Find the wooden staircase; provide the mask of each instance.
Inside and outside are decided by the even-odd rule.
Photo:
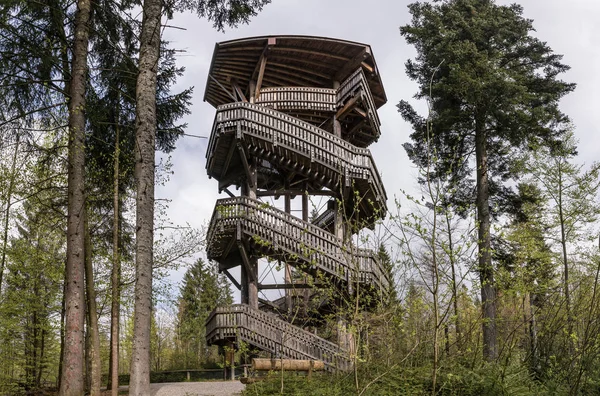
[[[384,298],[390,283],[377,256],[372,250],[356,248],[350,245],[344,245],[343,241],[327,231],[259,201],[245,197],[218,199],[207,233],[207,258],[220,262],[220,270],[226,270],[244,261],[249,255],[279,259],[293,265],[317,279],[326,277],[331,285],[357,288],[351,283],[358,283],[373,294],[376,299],[380,301]]]
[[[337,370],[346,371],[351,367],[351,361],[346,351],[335,344],[278,318],[274,315],[253,309],[243,303],[226,307],[218,307],[209,316],[206,326],[206,339],[209,344],[224,344],[240,340],[270,353],[276,358],[320,360],[324,362],[327,370],[332,372]]]
[[[351,191],[355,191],[359,201],[347,201],[347,211],[366,224],[371,223],[386,213],[386,194],[377,168],[368,149],[355,146],[325,130],[319,128],[309,123],[271,109],[245,102],[239,102],[223,105],[218,108],[207,152],[207,173],[221,182],[220,187],[224,188],[245,176],[246,164],[250,155],[268,162],[268,169],[275,169],[267,178],[258,180],[258,188],[283,189],[283,179],[288,175],[296,174],[298,179],[310,179],[313,189],[327,188],[345,197],[352,198]],[[277,185],[277,178],[272,174],[281,175],[282,182]]]

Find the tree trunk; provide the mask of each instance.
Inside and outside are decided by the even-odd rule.
[[[114,157],[113,210],[113,264],[111,276],[111,288],[112,292],[111,313],[110,355],[109,364],[109,375],[107,388],[111,390],[111,396],[118,396],[119,377],[118,379],[119,365],[119,336],[120,314],[120,283],[121,269],[119,247],[119,215],[120,201],[119,188],[120,172],[119,168],[120,146],[120,142],[119,109],[117,109],[116,126],[115,148]]]
[[[558,190],[558,202],[559,218],[561,237],[562,258],[563,262],[564,274],[563,281],[565,300],[565,305],[566,309],[569,350],[570,355],[574,356],[574,329],[571,308],[571,301],[569,283],[569,269],[567,245],[567,239],[565,225],[566,227],[566,222],[563,210],[563,196],[562,163],[559,163],[558,172],[559,181]]]
[[[456,340],[457,350],[460,351],[462,350],[461,345],[461,331],[459,314],[458,303],[458,288],[456,276],[456,265],[454,253],[454,248],[452,236],[452,229],[448,209],[446,208],[445,214],[447,230],[448,234],[448,254],[451,268],[452,286],[452,298],[454,313],[455,318],[454,319],[455,324]]]
[[[491,256],[490,214],[489,207],[488,156],[487,158],[486,135],[481,121],[476,121],[475,143],[476,147],[476,158],[477,196],[476,200],[477,208],[478,232],[479,271],[480,275],[483,321],[482,325],[483,333],[483,355],[484,359],[491,362],[496,360],[498,356],[496,322],[496,297]]]
[[[129,395],[144,396],[150,394],[149,384],[150,364],[150,334],[152,311],[152,280],[153,246],[154,188],[156,119],[156,84],[160,45],[160,25],[162,4],[161,0],[144,0],[140,49],[139,70],[136,92],[136,164],[135,169],[137,194],[136,201],[136,273],[133,341],[129,391]]]
[[[9,218],[11,205],[11,201],[14,187],[15,179],[15,171],[20,139],[20,135],[18,133],[16,136],[15,147],[13,155],[11,167],[11,171],[9,183],[7,194],[6,205],[4,216],[3,242],[1,262],[0,263],[0,296],[2,295],[1,290],[2,290],[3,274],[5,266],[6,256],[6,251],[8,239]]]
[[[88,320],[89,326],[88,330],[90,335],[90,349],[89,353],[90,369],[90,392],[91,396],[100,396],[101,377],[100,344],[96,300],[94,285],[92,260],[91,241],[89,226],[86,215],[84,223],[85,229],[85,275],[86,281],[87,309]]]
[[[87,67],[89,21],[91,10],[91,2],[87,0],[78,0],[74,31],[73,60],[69,94],[69,131],[68,154],[68,203],[67,226],[67,253],[65,303],[66,307],[65,344],[59,395],[64,396],[70,395],[79,396],[83,394],[84,388],[83,372],[84,362],[84,333],[85,306],[84,291],[84,241],[85,237],[83,221],[84,211],[84,178],[85,154],[84,150],[85,120],[84,114]]]

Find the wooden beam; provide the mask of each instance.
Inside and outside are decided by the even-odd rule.
[[[247,180],[250,187],[254,187],[254,179],[250,170],[250,166],[243,146],[242,146],[240,142],[239,142],[235,145],[237,145],[245,172],[246,172]]]
[[[227,188],[223,189],[224,192],[228,195],[229,195],[229,197],[233,198],[237,197]]]
[[[359,67],[360,67],[363,62],[367,57],[371,55],[368,47],[366,47],[347,62],[345,66],[337,72],[333,78],[334,81],[342,81],[347,78],[349,74],[353,72]]]
[[[312,75],[328,80],[330,79],[330,75],[327,75],[323,73],[320,73],[314,70],[308,69],[310,68],[305,68],[289,65],[288,64],[271,61],[270,60],[270,65],[277,67],[277,68],[286,69],[297,71],[304,73],[309,73]]]
[[[221,178],[225,177],[227,174],[228,169],[230,165],[233,155],[235,151],[236,145],[232,144],[231,144],[230,148],[229,148],[227,156],[221,172]]]
[[[244,266],[246,268],[246,272],[251,279],[252,282],[256,282],[258,283],[255,272],[253,270],[243,242],[242,242],[238,240],[237,244],[241,255]]]
[[[287,196],[285,195],[293,196],[297,196],[303,194],[303,190],[297,189],[291,189],[287,190],[273,190],[257,191],[257,197],[273,196],[277,197],[278,196]],[[310,195],[321,196],[335,196],[336,194],[331,191],[327,190],[310,190],[309,193]]]
[[[374,68],[365,62],[363,62],[365,61],[361,62],[361,66],[368,71],[370,72],[368,73],[372,73],[374,72]]]
[[[234,95],[225,88],[216,78],[211,75],[213,74],[209,74],[209,78],[213,80],[222,90],[228,94],[228,96],[232,98],[234,102],[237,102],[237,100]]]
[[[252,369],[260,371],[275,371],[279,370],[290,371],[320,371],[325,369],[325,365],[323,361],[317,360],[307,360],[285,359],[252,358]]]
[[[340,120],[343,119],[346,114],[349,113],[356,104],[359,99],[359,95],[356,95],[350,99],[343,107],[343,108],[339,110],[336,114],[336,119]]]
[[[255,91],[255,101],[259,98],[261,86],[262,86],[267,59],[266,54],[265,55],[261,57],[260,63],[260,67],[257,80]]]
[[[287,284],[259,284],[258,289],[268,290],[291,289],[303,289],[322,288],[327,287],[327,285],[319,284],[292,283]]]
[[[243,102],[248,102],[243,92],[237,83],[236,79],[232,79],[231,82],[232,87],[239,97]]]
[[[302,54],[306,54],[319,56],[325,58],[338,59],[336,60],[348,61],[350,58],[340,55],[335,55],[328,52],[325,52],[295,47],[289,47],[275,46],[272,50],[277,51],[296,52]],[[326,61],[323,62],[326,63]]]
[[[228,270],[224,270],[222,271],[232,283],[238,290],[241,290],[241,286],[239,282],[230,274]]]
[[[221,256],[222,259],[226,259],[229,255],[232,248],[235,244],[237,241],[237,240],[236,236],[233,236],[230,240],[228,244],[223,252]]]

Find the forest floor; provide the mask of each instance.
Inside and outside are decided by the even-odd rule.
[[[245,386],[238,381],[206,381],[204,382],[192,382],[170,383],[154,383],[150,385],[151,389],[150,396],[238,396],[244,390]],[[119,394],[126,394],[128,387],[120,387]]]

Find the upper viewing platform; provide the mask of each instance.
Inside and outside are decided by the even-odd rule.
[[[369,45],[337,39],[307,36],[289,36],[283,35],[246,38],[216,43],[205,91],[204,100],[216,107],[231,102],[232,98],[221,88],[232,86],[232,75],[240,92],[248,98],[251,94],[250,83],[262,74],[262,81],[258,80],[253,91],[258,92],[263,88],[286,87],[310,87],[331,89],[351,76],[361,66],[366,76],[377,109],[386,103],[387,99],[371,49]]]

